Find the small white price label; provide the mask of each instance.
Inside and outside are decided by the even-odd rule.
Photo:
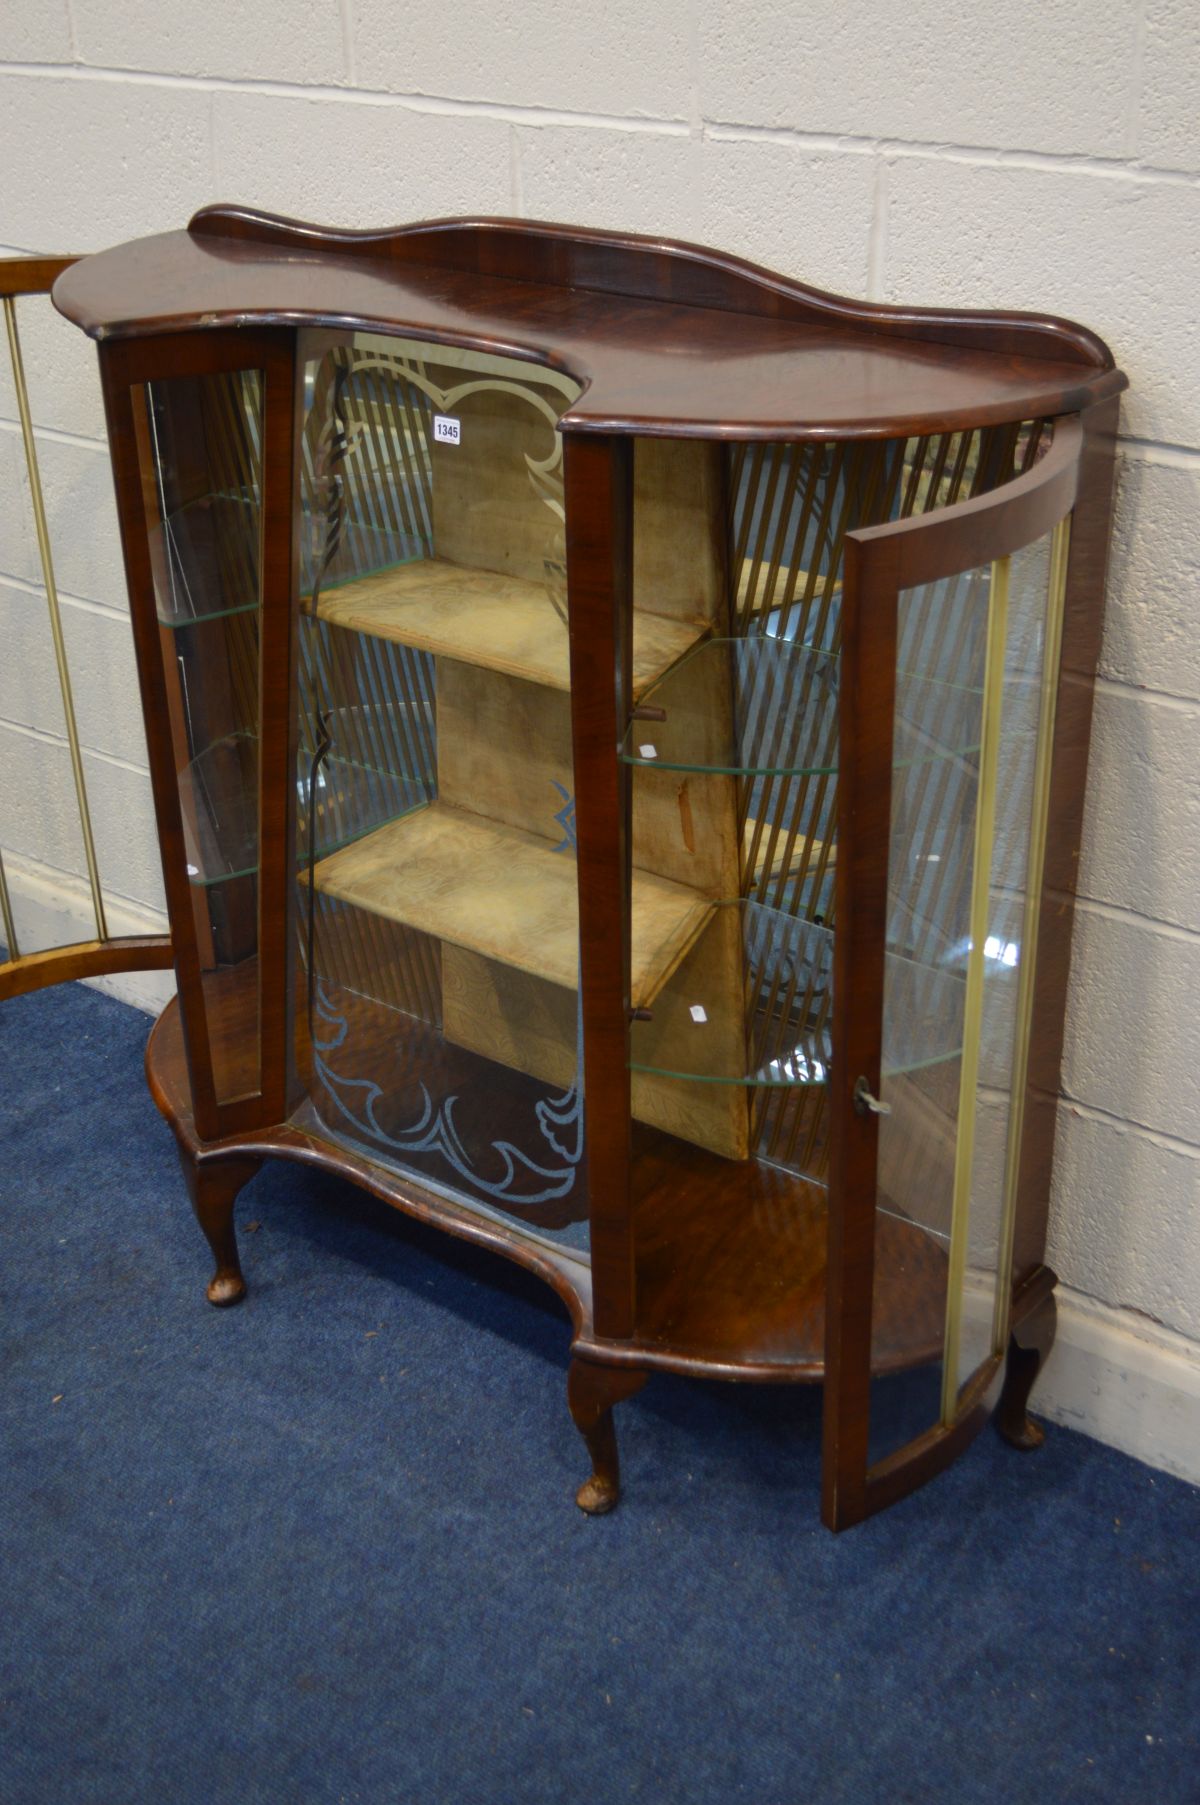
[[[651,760],[656,759],[657,755],[655,746],[651,744],[644,744],[639,747],[639,755],[645,760]]]
[[[690,1013],[693,1021],[698,1024],[702,1024],[706,1022],[708,1018],[705,1010],[703,1006],[699,1004],[695,1004],[690,1007]]]
[[[434,441],[457,445],[461,442],[461,422],[455,417],[434,414]]]

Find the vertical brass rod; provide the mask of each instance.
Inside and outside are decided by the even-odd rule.
[[[7,959],[11,961],[20,957],[20,951],[10,905],[10,901],[2,855],[0,853],[0,917],[2,921]]]
[[[954,1175],[941,1398],[941,1421],[946,1428],[954,1423],[957,1407],[963,1294],[968,1240],[983,1007],[985,942],[987,935],[1007,630],[1009,558],[994,561],[988,607],[988,629],[970,909],[970,947],[967,972]]]
[[[1063,620],[1070,523],[1069,515],[1054,528],[1051,547],[1037,745],[1034,774],[1024,918],[1020,956],[1005,1167],[1004,1202],[999,1244],[999,1264],[993,1322],[993,1352],[1003,1353],[1007,1345],[1012,1296],[1013,1247],[1034,990],[1041,894],[1048,825],[1050,781]]]
[[[89,809],[71,685],[29,403],[18,332],[15,300],[6,294],[3,300],[7,337],[22,434],[33,512],[62,700],[97,935],[99,940],[107,940],[108,934]]]

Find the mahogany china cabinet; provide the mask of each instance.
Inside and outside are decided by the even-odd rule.
[[[870,305],[836,298],[716,252],[671,242],[506,220],[449,220],[378,233],[339,232],[215,206],[178,231],[82,260],[57,280],[55,304],[98,341],[179,989],[147,1051],[152,1093],[177,1136],[192,1202],[217,1263],[207,1296],[228,1305],[245,1292],[233,1223],[234,1198],[267,1156],[327,1167],[408,1213],[523,1263],[562,1296],[573,1324],[567,1398],[593,1466],[577,1502],[597,1514],[619,1497],[612,1410],[657,1368],[730,1380],[824,1384],[823,1517],[840,1529],[908,1492],[960,1452],[990,1415],[1018,1447],[1041,1440],[1025,1404],[1054,1331],[1053,1276],[1043,1257],[1086,760],[1106,561],[1120,372],[1098,338],[1063,319]]]

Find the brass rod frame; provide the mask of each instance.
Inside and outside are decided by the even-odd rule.
[[[0,922],[3,928],[6,957],[8,961],[15,961],[21,956],[12,914],[2,854],[0,852]]]
[[[975,822],[969,928],[970,941],[964,1010],[963,1049],[959,1088],[941,1397],[941,1422],[947,1428],[955,1422],[958,1405],[958,1372],[968,1240],[984,992],[984,966],[993,853],[1008,614],[1010,559],[1006,556],[993,562],[989,592],[978,795]]]
[[[36,532],[57,667],[97,935],[102,942],[109,939],[94,842],[60,610],[17,323],[15,300],[10,294],[2,296],[9,351],[19,415]],[[6,932],[11,932],[11,918],[6,887],[0,882]],[[8,940],[10,958],[17,955],[13,939]]]
[[[1020,1153],[1023,1131],[1042,890],[1048,825],[1051,769],[1061,651],[1071,516],[1067,516],[1054,527],[1051,543],[1042,663],[1040,702],[1026,878],[1026,896],[1020,953],[1005,1163],[1005,1187],[999,1239],[999,1264],[994,1307],[992,1350],[998,1356],[1006,1351],[1011,1317],[1014,1244]]]

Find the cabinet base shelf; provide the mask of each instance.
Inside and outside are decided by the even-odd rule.
[[[204,1160],[277,1157],[331,1171],[413,1217],[492,1250],[541,1276],[565,1303],[573,1325],[572,1349],[594,1361],[749,1382],[821,1382],[824,1373],[825,1195],[821,1187],[755,1161],[729,1162],[661,1132],[638,1126],[633,1134],[640,1310],[637,1333],[625,1342],[597,1336],[593,1323],[591,1273],[585,1256],[479,1212],[345,1145],[319,1138],[315,1117],[299,1111],[293,1120],[202,1143],[192,1120],[179,1005],[174,998],[153,1028],[145,1059],[152,1095],[187,1155]],[[881,1216],[876,1260],[877,1374],[929,1363],[940,1355],[946,1264],[941,1247],[909,1223]],[[223,975],[221,990],[209,999],[214,1031],[234,1032],[255,1006],[256,973],[251,964]]]

